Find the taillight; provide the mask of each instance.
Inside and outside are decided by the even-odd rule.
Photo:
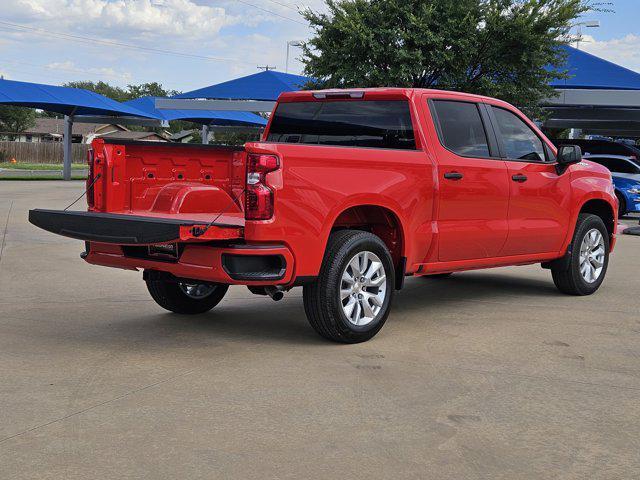
[[[88,206],[92,209],[94,206],[94,189],[92,184],[94,183],[94,154],[92,149],[89,149],[87,153],[88,172],[87,183],[87,192],[86,194]]]
[[[273,155],[253,154],[249,154],[247,160],[247,173],[245,201],[245,218],[248,220],[268,220],[273,216],[274,204],[274,196],[273,191],[268,185],[266,181],[266,174],[273,171],[277,170],[280,166],[278,157]]]

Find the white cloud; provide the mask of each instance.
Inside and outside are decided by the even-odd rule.
[[[624,37],[601,41],[596,40],[593,36],[587,35],[583,35],[583,39],[580,44],[580,48],[587,52],[640,73],[640,35],[629,34]]]
[[[52,71],[60,71],[83,74],[88,78],[96,77],[100,79],[107,77],[124,81],[129,81],[133,78],[130,72],[118,71],[116,69],[109,67],[98,67],[84,68],[76,66],[74,62],[68,60],[63,62],[53,62],[46,65],[46,68]]]
[[[171,88],[187,90],[257,72],[256,66],[268,64],[284,71],[287,40],[307,39],[310,31],[296,10],[278,4],[282,3],[294,7],[303,3],[315,9],[323,10],[324,0],[231,0],[0,0],[0,21],[23,26],[27,28],[0,24],[0,67],[22,80],[46,83],[59,83],[81,79],[103,80],[119,85],[157,80]],[[296,59],[301,52],[295,47],[291,49],[290,72],[299,73],[303,67]]]
[[[58,32],[64,27],[74,26],[76,30],[98,32],[106,30],[125,31],[133,35],[138,34],[159,37],[167,36],[198,37],[216,35],[223,26],[237,23],[239,18],[228,15],[225,8],[200,5],[191,0],[63,0],[4,0],[2,7],[3,18],[44,27],[50,27]]]

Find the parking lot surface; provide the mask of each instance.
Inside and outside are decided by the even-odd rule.
[[[140,273],[90,266],[78,258],[83,243],[38,230],[26,221],[29,208],[63,208],[83,191],[82,182],[1,182],[0,193],[0,478],[5,479],[431,479],[638,479],[640,459],[640,237],[621,235],[603,287],[592,297],[569,297],[556,292],[549,272],[536,265],[455,274],[447,279],[410,278],[398,296],[386,326],[374,340],[360,345],[336,345],[323,340],[306,324],[300,289],[291,290],[280,303],[251,294],[243,287],[233,287],[221,304],[208,314],[185,318],[161,310],[148,295]]]

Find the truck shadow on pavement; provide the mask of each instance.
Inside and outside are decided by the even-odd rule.
[[[519,277],[497,273],[483,271],[481,272],[460,272],[446,278],[428,277],[413,277],[407,278],[404,288],[396,294],[392,316],[394,311],[408,313],[417,309],[445,308],[450,304],[455,304],[457,309],[463,310],[466,302],[483,301],[510,304],[520,304],[565,297],[559,293],[551,279],[543,280],[533,278]]]
[[[317,336],[307,323],[299,290],[292,295],[277,303],[263,297],[235,299],[224,301],[213,310],[205,314],[190,316],[172,314],[168,312],[143,318],[144,330],[159,329],[172,332],[183,337],[198,338],[208,338],[212,340],[238,340],[263,343],[322,344],[323,340]],[[142,319],[138,318],[131,320],[131,324]]]
[[[192,316],[178,315],[163,311],[150,300],[137,300],[123,312],[123,302],[106,302],[101,318],[92,318],[89,314],[96,307],[92,304],[75,311],[79,316],[67,324],[41,322],[34,328],[42,330],[37,334],[56,337],[57,341],[70,341],[102,346],[117,351],[149,351],[170,350],[179,355],[199,349],[214,355],[225,355],[236,348],[250,348],[262,345],[283,345],[325,348],[329,345],[342,346],[329,343],[314,332],[306,320],[300,287],[289,292],[281,302],[274,302],[266,297],[252,296],[236,290],[210,313]],[[463,316],[466,322],[471,317],[478,318],[478,301],[502,304],[508,309],[535,304],[545,305],[564,297],[555,288],[551,280],[521,277],[490,272],[469,272],[456,274],[449,278],[408,278],[404,289],[397,293],[387,325],[384,330],[386,339],[396,338],[403,330],[402,326],[394,330],[395,334],[389,337],[390,325],[422,323],[435,325],[454,316]],[[223,348],[216,354],[210,350],[217,347]]]
[[[290,291],[281,302],[274,302],[264,297],[230,297],[209,313],[192,316],[184,316],[166,313],[127,317],[119,322],[119,327],[125,335],[146,336],[146,341],[153,343],[153,339],[180,338],[180,343],[242,340],[250,343],[280,343],[318,345],[326,345],[326,341],[319,337],[307,323],[302,302],[302,291],[298,288]],[[451,303],[461,312],[476,309],[470,302],[482,300],[503,303],[519,303],[528,298],[532,302],[545,298],[562,297],[551,281],[528,278],[517,278],[497,273],[458,273],[448,278],[408,278],[404,289],[397,293],[388,322],[394,322],[394,316],[400,317],[422,311],[426,314],[450,308]],[[420,320],[425,322],[438,321],[436,316]]]

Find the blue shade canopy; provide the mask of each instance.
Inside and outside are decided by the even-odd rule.
[[[638,73],[598,57],[569,46],[564,46],[563,50],[567,57],[566,64],[561,70],[567,69],[570,78],[554,80],[550,85],[557,88],[590,89],[597,89],[640,90],[640,73]]]
[[[266,125],[266,120],[260,116],[250,112],[198,110],[155,109],[155,102],[158,97],[143,97],[125,102],[124,104],[144,112],[149,115],[155,116],[167,121],[178,120],[182,120],[207,125],[230,126],[262,126]]]
[[[28,107],[35,108],[66,115],[96,115],[140,117],[157,119],[158,117],[140,111],[134,108],[88,90],[40,84],[22,82],[0,79],[0,104]]]
[[[225,82],[178,95],[171,98],[190,99],[221,99],[275,101],[281,93],[291,91],[301,90],[312,78],[269,70]]]

